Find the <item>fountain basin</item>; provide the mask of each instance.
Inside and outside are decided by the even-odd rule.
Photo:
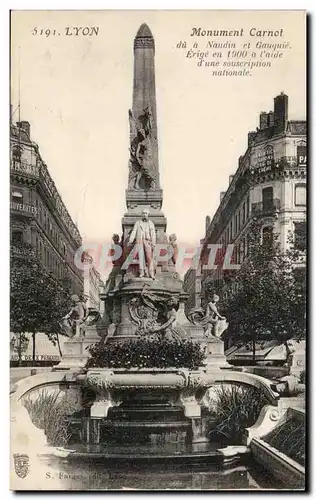
[[[196,443],[208,443],[207,430],[207,419],[202,410],[202,400],[207,390],[214,382],[214,375],[203,368],[194,371],[187,369],[170,368],[166,369],[145,369],[132,368],[128,370],[120,369],[93,368],[77,376],[77,380],[84,391],[88,390],[96,396],[90,407],[90,417],[85,419],[85,428],[84,432],[86,444],[128,445],[134,450],[141,445],[156,447],[177,444],[186,447]]]

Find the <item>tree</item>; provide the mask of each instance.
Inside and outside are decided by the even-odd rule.
[[[36,346],[36,332],[40,331],[45,332],[50,340],[59,344],[58,334],[59,328],[58,322],[65,312],[69,305],[70,283],[57,279],[45,270],[41,262],[37,257],[32,246],[25,243],[11,251],[10,273],[11,281],[10,295],[11,299],[10,310],[10,327],[12,332],[17,333],[20,337],[20,342],[24,338],[26,332],[32,333],[33,347],[33,360],[35,360]]]
[[[225,313],[230,324],[230,330],[236,339],[252,340],[254,357],[256,340],[273,338],[283,341],[293,337],[300,338],[305,334],[306,308],[306,272],[303,253],[295,247],[294,242],[290,241],[290,247],[287,251],[282,252],[276,235],[271,232],[266,232],[262,242],[261,240],[262,228],[260,222],[254,220],[249,234],[249,254],[235,275],[226,288]]]

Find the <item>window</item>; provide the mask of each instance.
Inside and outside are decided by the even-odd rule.
[[[271,210],[273,207],[273,187],[268,187],[263,189],[262,190],[262,200],[263,210]]]
[[[11,196],[12,202],[20,204],[23,204],[23,193],[19,191],[15,190],[13,190]]]
[[[230,226],[230,240],[234,239],[233,238],[233,222],[231,219]]]
[[[302,144],[304,145],[298,145],[297,148],[297,160],[298,166],[305,167],[306,167],[307,163],[307,155],[306,144]]]
[[[250,198],[248,195],[246,202],[246,216],[248,220],[250,213]]]
[[[306,204],[306,185],[304,184],[297,184],[295,187],[295,205],[298,206],[305,206]]]
[[[246,206],[244,201],[242,209],[242,224],[244,224],[246,219]]]
[[[239,243],[237,247],[237,263],[240,264],[241,262],[241,243]]]
[[[301,221],[303,222],[295,222],[294,225],[294,243],[295,249],[303,251],[306,250],[306,221]]]
[[[12,244],[15,245],[21,245],[23,242],[23,232],[21,231],[16,231],[16,230],[12,232],[12,238],[11,236]]]
[[[262,233],[262,240],[263,244],[266,244],[271,245],[273,240],[273,227],[271,226],[267,226],[263,228]]]
[[[249,236],[247,236],[246,243],[246,255],[249,255],[250,251],[250,240]]]
[[[19,144],[17,144],[13,146],[12,151],[12,159],[15,161],[21,161],[21,158],[23,150],[23,146]]]

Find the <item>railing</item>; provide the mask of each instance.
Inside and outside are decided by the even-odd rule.
[[[296,169],[306,168],[307,164],[307,156],[283,156],[276,159],[273,159],[266,162],[258,162],[251,165],[251,170],[252,174],[266,172],[273,170]]]
[[[32,165],[28,163],[16,160],[12,160],[11,163],[11,170],[14,171],[23,173],[28,175],[32,175],[34,177],[39,178],[39,166],[37,165]]]
[[[52,202],[67,230],[79,246],[81,245],[81,237],[78,229],[72,220],[51,178],[47,168],[44,164],[33,165],[19,160],[13,159],[10,165],[11,171],[22,173],[36,178],[41,180],[49,194]]]
[[[256,216],[255,215],[259,216],[272,215],[276,213],[280,208],[280,200],[278,199],[274,199],[266,202],[253,203],[252,206],[252,216]]]
[[[10,247],[10,254],[16,256],[27,257],[29,258],[30,256],[35,257],[36,254],[35,251],[29,248],[26,249],[22,247],[17,246],[13,244]]]
[[[284,168],[306,168],[307,164],[307,162],[306,157],[288,156],[282,156],[284,157],[277,158],[274,162],[275,168],[283,169]]]

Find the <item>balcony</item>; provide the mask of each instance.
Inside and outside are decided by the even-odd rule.
[[[28,163],[16,160],[12,160],[10,166],[11,171],[25,174],[30,175],[34,177],[39,178],[39,167],[36,165],[32,165]]]
[[[255,162],[251,166],[251,174],[253,175],[260,174],[272,171],[281,171],[290,169],[291,170],[302,170],[306,169],[307,165],[307,159],[306,155],[296,156],[283,156],[276,159],[272,158],[266,158],[263,160]]]
[[[275,160],[275,168],[284,169],[302,168],[306,168],[307,164],[307,160],[306,156],[284,156]]]
[[[256,216],[260,217],[267,216],[272,216],[277,212],[280,210],[280,200],[278,199],[273,199],[271,200],[252,204],[252,216]]]
[[[10,247],[10,254],[11,256],[24,257],[28,258],[31,257],[35,257],[36,255],[35,250],[31,248],[27,247],[28,248],[23,247],[23,245],[15,245],[13,242]]]

